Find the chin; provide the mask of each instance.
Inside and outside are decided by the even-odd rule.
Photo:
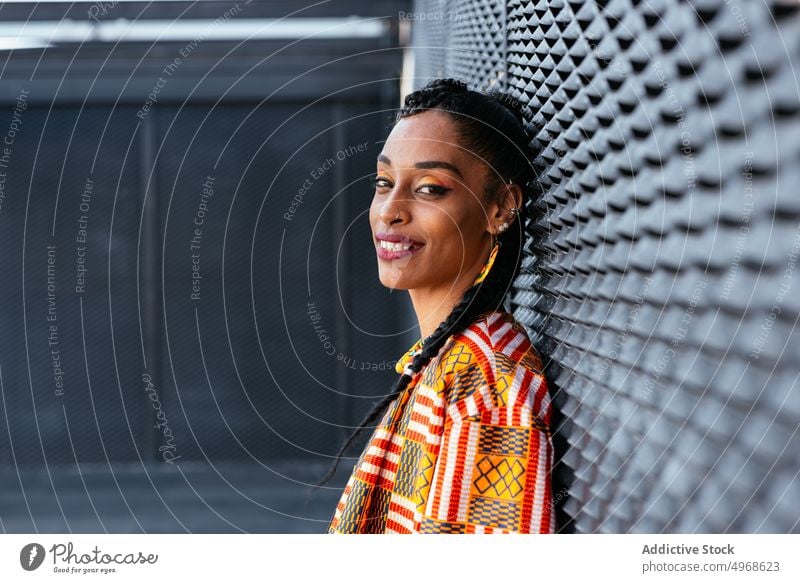
[[[408,290],[412,288],[402,282],[392,282],[385,279],[381,278],[381,283],[384,287],[395,290]]]
[[[391,273],[387,273],[383,270],[379,270],[379,279],[382,285],[390,289],[403,290],[411,289],[410,286],[406,284],[403,274]]]

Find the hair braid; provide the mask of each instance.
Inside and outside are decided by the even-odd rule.
[[[523,202],[516,218],[509,229],[496,237],[502,246],[485,280],[467,289],[461,300],[434,332],[423,341],[422,350],[414,356],[409,366],[415,374],[420,372],[440,351],[449,338],[462,332],[481,315],[500,308],[508,291],[519,271],[523,248],[526,211],[526,203],[539,192],[532,163],[535,156],[526,127],[528,119],[519,101],[501,92],[494,90],[486,94],[470,90],[465,82],[449,78],[433,80],[424,87],[407,95],[395,121],[434,108],[446,111],[452,116],[464,146],[481,157],[490,166],[490,176],[486,196],[496,196],[497,186],[504,181],[513,180],[523,190]],[[402,373],[389,393],[379,400],[341,447],[327,473],[313,488],[318,488],[328,482],[333,475],[343,454],[354,440],[367,429],[377,429],[372,424],[408,386],[413,377]]]

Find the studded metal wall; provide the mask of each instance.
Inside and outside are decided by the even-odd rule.
[[[477,54],[502,50],[507,77],[498,72],[495,79],[530,106],[535,122],[530,128],[542,153],[535,162],[545,194],[530,207],[528,252],[511,301],[516,317],[526,325],[545,359],[555,401],[563,417],[555,436],[569,446],[559,458],[554,478],[562,532],[800,532],[800,440],[799,341],[800,165],[800,15],[797,2],[726,0],[548,0],[534,1],[449,3],[448,10],[493,14],[492,21],[504,23],[504,44],[478,33],[470,40],[458,36],[459,48],[472,43]],[[434,19],[416,21],[418,39],[430,30],[445,41],[442,75],[460,77],[477,87],[492,84],[491,68],[462,68],[450,56],[452,35],[444,35]],[[416,51],[417,88],[429,80],[428,51]]]
[[[416,10],[407,16],[416,26],[412,26],[412,42],[423,57],[416,60],[418,69],[415,75],[418,79],[438,77],[446,70],[448,76],[481,80],[501,80],[505,75],[506,64],[505,59],[505,3],[494,0],[433,0],[418,5]]]

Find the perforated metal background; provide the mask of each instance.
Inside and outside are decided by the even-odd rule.
[[[555,401],[565,420],[557,426],[558,463],[554,475],[561,532],[800,532],[800,463],[797,320],[800,316],[800,285],[796,263],[800,249],[800,94],[796,64],[800,58],[800,15],[795,2],[723,0],[553,0],[496,2],[482,1],[435,3],[445,17],[416,20],[413,41],[426,47],[415,52],[416,88],[435,76],[459,77],[480,88],[497,82],[531,106],[543,196],[530,206],[530,245],[512,300],[515,316],[527,326],[545,359]],[[431,13],[433,3],[416,2],[417,13]],[[505,28],[497,34],[485,32],[497,22]],[[504,61],[489,66],[490,55]]]
[[[449,76],[491,82],[497,82],[503,79],[506,73],[505,48],[506,39],[505,10],[503,3],[490,0],[471,0],[466,2],[457,0],[434,0],[417,6],[419,8],[406,17],[414,23],[424,24],[412,27],[412,41],[418,52],[424,53],[424,58],[416,60],[419,71],[418,77],[427,78],[440,77],[445,70]]]

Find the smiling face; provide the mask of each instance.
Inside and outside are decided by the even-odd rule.
[[[491,246],[491,234],[497,232],[490,222],[499,207],[484,198],[489,169],[479,158],[461,147],[454,123],[447,113],[437,110],[430,110],[401,119],[395,125],[378,157],[374,196],[370,209],[370,224],[378,258],[379,274],[382,285],[397,289],[426,289],[432,291],[464,290],[470,285],[488,257]],[[392,243],[382,243],[381,239],[391,239]]]

